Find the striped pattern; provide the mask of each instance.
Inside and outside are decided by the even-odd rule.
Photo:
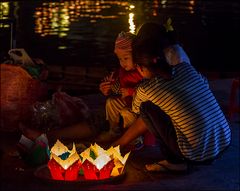
[[[106,120],[108,120],[110,124],[110,127],[117,126],[115,125],[119,123],[119,118],[121,110],[126,107],[126,105],[123,99],[120,98],[122,97],[109,97],[106,101]]]
[[[119,49],[126,51],[132,51],[132,42],[135,36],[134,34],[127,32],[123,32],[123,30],[120,34],[119,32],[117,39],[116,37],[115,46],[115,52],[118,48]]]
[[[167,81],[159,77],[147,80],[140,85],[139,86],[133,102],[133,110],[135,113],[139,113],[140,105],[143,102],[148,100],[157,105],[170,116],[176,130],[178,145],[183,155],[190,160],[201,161],[213,158],[220,152],[224,150],[230,143],[231,137],[231,131],[224,115],[209,87],[207,82],[189,63],[182,63],[175,66],[175,75],[173,80]]]

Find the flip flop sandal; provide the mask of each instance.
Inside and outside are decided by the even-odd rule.
[[[174,170],[169,168],[165,165],[160,162],[156,162],[158,163],[148,164],[146,164],[145,167],[147,170],[147,171],[152,172],[169,172],[180,173],[188,171],[186,170],[188,169],[178,170]]]
[[[147,171],[152,172],[167,172],[170,170],[163,165],[157,162],[157,163],[150,164],[146,164],[145,167],[147,170]]]

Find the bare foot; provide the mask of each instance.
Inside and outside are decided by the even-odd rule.
[[[30,139],[34,141],[35,139],[39,137],[42,133],[41,132],[27,127],[22,123],[19,124],[19,129],[20,129],[23,135]]]

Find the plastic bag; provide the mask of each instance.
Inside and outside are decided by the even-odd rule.
[[[82,99],[77,97],[73,97],[64,92],[60,92],[53,93],[52,99],[44,102],[36,102],[32,107],[33,114],[32,123],[32,127],[36,128],[44,132],[50,131],[50,130],[69,126],[77,123],[81,121],[88,120],[91,114],[89,108]]]
[[[52,99],[53,103],[56,107],[58,111],[59,115],[59,121],[60,127],[63,127],[75,124],[80,121],[86,120],[90,117],[91,113],[89,108],[86,104],[81,98],[77,97],[73,97],[64,92],[57,92],[53,94],[53,98]]]
[[[48,101],[41,102],[37,102],[33,104],[32,109],[32,119],[31,126],[43,132],[45,132],[49,131],[53,129],[59,128],[59,114],[57,110],[55,105],[52,102],[52,100],[46,100]]]
[[[8,51],[8,53],[11,59],[13,59],[15,64],[19,64],[24,65],[33,66],[35,65],[33,61],[29,56],[25,50],[21,48],[19,49],[12,49]]]

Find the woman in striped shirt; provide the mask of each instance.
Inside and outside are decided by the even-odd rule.
[[[209,87],[207,81],[191,64],[185,52],[180,45],[171,39],[163,26],[153,23],[149,23],[142,26],[137,36],[133,50],[134,52],[134,60],[140,73],[145,79],[138,87],[132,105],[132,109],[139,117],[123,136],[112,144],[124,146],[133,139],[149,130],[154,134],[159,141],[162,154],[163,154],[163,160],[145,166],[148,171],[163,171],[170,170],[181,171],[187,169],[187,161],[194,161],[201,162],[215,159],[219,154],[229,146],[231,139],[231,132],[227,121],[221,109]],[[151,39],[142,38],[142,34],[150,27],[158,29],[159,41]]]

